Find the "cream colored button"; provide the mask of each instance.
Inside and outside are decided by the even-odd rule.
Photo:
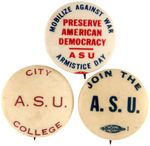
[[[95,5],[91,3],[83,2],[74,2],[65,5],[60,8],[53,14],[48,22],[46,29],[45,36],[45,40],[47,51],[50,56],[55,63],[60,67],[66,71],[78,74],[85,74],[96,70],[100,68],[108,61],[111,56],[115,46],[115,32],[114,27],[112,21],[108,15],[102,9]]]
[[[129,73],[125,71],[114,69],[109,69],[98,73],[89,78],[84,85],[80,93],[79,100],[79,111],[81,118],[88,129],[92,131],[95,134],[103,138],[113,140],[121,139],[129,136],[136,132],[140,128],[144,121],[146,117],[148,109],[148,98],[145,90],[142,84],[136,77]]]
[[[45,66],[41,66],[35,65],[37,66],[30,66],[22,69],[15,73],[8,81],[3,91],[2,98],[2,104],[4,113],[7,119],[12,126],[18,131],[28,136],[35,137],[41,137],[50,135],[60,130],[68,121],[71,115],[73,107],[73,95],[72,90],[68,82],[65,77],[55,70],[49,67]]]

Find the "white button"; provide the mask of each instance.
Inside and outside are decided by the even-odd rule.
[[[50,135],[60,130],[66,124],[70,117],[72,112],[73,106],[73,95],[72,90],[68,82],[65,77],[55,70],[49,67],[45,66],[41,66],[35,65],[37,66],[30,66],[22,69],[15,73],[8,81],[3,91],[2,98],[2,104],[4,113],[7,119],[12,126],[18,131],[28,136],[35,137],[41,137]]]
[[[48,22],[46,29],[45,36],[45,41],[48,54],[57,65],[66,71],[78,74],[85,74],[96,70],[100,68],[108,61],[111,56],[115,46],[115,31],[114,26],[110,17],[99,7],[93,4],[85,2],[74,2],[63,6],[56,11],[51,17]]]
[[[82,89],[79,96],[79,111],[81,118],[88,129],[92,131],[95,134],[103,138],[112,140],[121,139],[129,136],[136,132],[140,128],[144,121],[147,115],[148,109],[148,98],[145,90],[141,82],[133,75],[125,71],[114,69],[109,69],[97,73],[87,80]]]

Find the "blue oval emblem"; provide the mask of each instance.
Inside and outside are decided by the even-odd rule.
[[[126,130],[126,128],[124,128],[118,125],[107,125],[103,127],[100,127],[100,129],[106,132],[111,133],[118,133],[122,131]]]

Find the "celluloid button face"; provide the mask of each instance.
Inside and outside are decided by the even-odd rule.
[[[79,111],[81,118],[88,129],[92,131],[95,134],[106,139],[115,140],[124,138],[129,136],[134,133],[140,128],[144,121],[146,117],[148,109],[148,98],[145,90],[142,84],[136,77],[125,71],[114,69],[109,69],[98,73],[93,76],[87,80],[82,89],[79,96]]]
[[[65,77],[55,70],[49,67],[45,66],[41,66],[35,65],[37,66],[30,66],[22,69],[15,73],[8,81],[3,91],[2,98],[2,104],[4,113],[10,124],[18,131],[28,136],[35,137],[41,137],[50,135],[56,132],[62,128],[66,124],[70,117],[72,112],[73,106],[73,95],[72,90],[68,82]]]
[[[45,40],[47,51],[50,56],[55,63],[60,67],[67,71],[78,74],[85,74],[96,70],[103,66],[107,62],[111,56],[114,49],[115,43],[115,32],[114,27],[112,21],[108,15],[102,9],[95,5],[91,3],[83,2],[74,2],[63,6],[56,11],[51,17],[46,28],[45,36]]]

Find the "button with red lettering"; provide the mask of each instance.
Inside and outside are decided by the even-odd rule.
[[[8,81],[3,91],[2,98],[2,104],[4,113],[7,119],[12,126],[18,131],[28,136],[35,137],[41,137],[50,135],[60,130],[68,121],[71,115],[73,107],[73,95],[72,90],[68,82],[62,74],[55,70],[49,67],[45,66],[40,66],[36,65],[34,66],[30,66],[22,69],[15,73]]]
[[[97,73],[87,80],[82,89],[79,96],[79,110],[80,116],[87,128],[92,131],[96,135],[106,139],[113,140],[121,139],[129,136],[136,132],[141,126],[143,124],[148,112],[148,99],[147,94],[141,82],[133,75],[128,72],[122,70],[114,69],[109,69]]]
[[[91,3],[83,2],[74,2],[65,5],[60,8],[53,14],[48,22],[46,29],[45,36],[45,41],[48,54],[57,65],[66,71],[78,74],[85,74],[96,70],[100,68],[108,61],[111,56],[115,46],[115,32],[113,23],[110,17],[99,7]]]

